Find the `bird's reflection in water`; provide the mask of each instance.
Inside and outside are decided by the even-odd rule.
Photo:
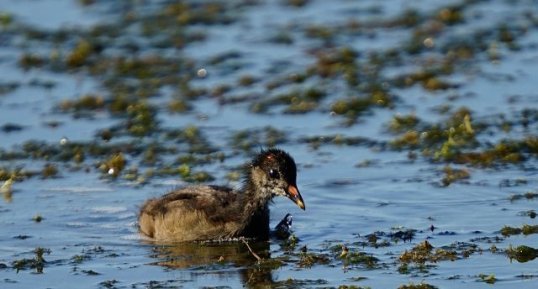
[[[245,287],[250,288],[270,288],[274,286],[272,270],[280,266],[273,266],[279,262],[267,262],[271,259],[270,252],[270,241],[248,241],[244,238],[239,240],[223,242],[192,242],[170,243],[151,243],[153,246],[153,252],[152,257],[158,260],[152,264],[174,269],[190,269],[192,274],[196,276],[209,274],[218,275],[224,278],[238,276]],[[270,233],[272,242],[277,242],[288,239],[291,233],[292,219],[292,214],[287,214]]]
[[[239,277],[244,286],[248,288],[257,288],[270,287],[273,279],[271,269],[267,266],[260,265],[257,259],[254,255],[257,255],[264,260],[270,259],[270,246],[268,241],[255,242],[249,241],[248,244],[254,253],[252,253],[244,242],[238,241],[231,241],[229,242],[214,242],[204,243],[190,242],[170,244],[159,244],[153,248],[154,254],[151,256],[159,260],[153,263],[153,264],[173,269],[190,269],[193,275],[203,275],[207,274],[216,275],[223,277]]]

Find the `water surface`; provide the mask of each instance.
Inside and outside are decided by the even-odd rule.
[[[329,1],[268,1],[194,2],[186,15],[168,1],[118,1],[37,1],[7,1],[1,2],[0,79],[0,169],[8,172],[0,182],[15,181],[9,190],[6,184],[0,204],[0,282],[3,288],[209,288],[217,287],[336,288],[343,286],[394,288],[410,284],[448,288],[534,288],[538,272],[535,259],[523,263],[509,258],[510,249],[523,245],[536,248],[537,234],[502,236],[503,226],[537,225],[530,213],[536,210],[536,198],[513,198],[526,193],[537,193],[537,145],[519,146],[522,158],[512,162],[509,155],[489,163],[462,162],[442,154],[443,144],[394,147],[393,142],[407,131],[426,132],[425,126],[392,133],[389,128],[395,116],[416,116],[422,123],[437,124],[456,140],[465,123],[444,127],[451,115],[463,107],[469,110],[472,142],[454,145],[457,153],[486,151],[508,140],[536,142],[538,128],[536,83],[538,79],[538,11],[535,1]],[[294,247],[289,239],[251,245],[265,259],[259,264],[242,243],[165,246],[149,242],[137,235],[136,214],[143,201],[193,181],[178,168],[186,165],[193,172],[204,172],[215,178],[201,181],[240,187],[240,181],[230,176],[261,147],[276,145],[293,155],[299,167],[298,184],[308,209],[303,212],[286,199],[273,200],[271,222],[274,227],[287,212],[293,214]],[[426,241],[436,249],[454,250],[456,259],[405,263],[399,257]],[[389,94],[392,103],[372,102],[360,112],[340,113],[334,103],[381,93]],[[377,259],[375,266],[351,262],[341,255],[341,246]],[[120,152],[127,162],[116,177],[109,175],[109,160]],[[70,64],[66,59],[85,41],[92,47],[88,55]],[[467,171],[468,176],[444,184],[447,167]],[[92,108],[72,104],[88,95],[104,102]],[[434,75],[406,86],[397,77],[411,82],[414,73],[426,71]],[[37,268],[35,248],[45,248],[42,272]],[[174,113],[168,108],[175,99],[189,107]],[[320,98],[301,95],[310,88],[324,92]],[[115,111],[112,105],[126,98],[126,111]],[[397,235],[414,229],[413,239],[401,240]],[[44,172],[48,164],[58,170],[52,176]],[[37,56],[43,63],[24,62],[30,56]],[[377,247],[368,242],[372,235],[379,237]],[[351,65],[345,56],[345,51],[354,51]],[[73,152],[78,146],[84,156],[81,161]],[[202,68],[208,72],[205,77],[196,76]],[[199,161],[177,157],[191,155]],[[444,89],[436,81],[448,84]]]

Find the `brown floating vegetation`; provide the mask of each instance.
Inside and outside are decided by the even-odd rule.
[[[21,270],[31,269],[35,269],[37,274],[42,274],[45,266],[47,262],[45,260],[43,256],[45,253],[50,254],[51,253],[50,249],[43,248],[38,246],[34,251],[35,257],[31,259],[24,258],[13,261],[12,264],[13,268],[18,272]]]
[[[47,163],[43,168],[41,174],[43,179],[49,178],[53,178],[57,176],[59,171],[58,172],[58,168],[53,164]]]
[[[412,131],[419,125],[420,121],[420,120],[415,114],[411,114],[409,115],[395,115],[389,124],[389,130],[394,133],[402,133]]]
[[[523,194],[514,194],[511,196],[509,198],[510,201],[515,201],[524,199],[529,200],[533,200],[537,198],[538,198],[538,192],[527,192]]]
[[[445,174],[446,175],[442,178],[441,182],[443,186],[448,186],[452,183],[456,181],[459,181],[470,178],[470,174],[468,170],[464,169],[456,169],[449,166],[445,166],[443,170]]]
[[[479,274],[478,276],[480,279],[482,281],[489,284],[493,284],[498,280],[495,276],[494,274]]]
[[[312,111],[317,108],[321,100],[326,96],[326,92],[320,89],[311,87],[303,90],[295,90],[288,93],[283,93],[262,101],[255,103],[251,106],[251,111],[257,113],[263,113],[268,111],[269,107],[276,105],[286,105],[287,107],[284,111],[285,113],[296,114],[303,114]]]
[[[535,210],[527,210],[529,211],[522,212],[523,217],[524,216],[527,216],[531,218],[532,219],[536,218],[537,214]]]
[[[491,42],[498,42],[510,49],[517,49],[519,39],[525,34],[521,26],[509,23],[496,26],[487,31],[479,30],[451,37],[447,27],[466,23],[465,10],[478,3],[451,4],[434,11],[426,12],[410,9],[385,20],[375,8],[365,12],[377,16],[364,21],[353,20],[341,23],[299,25],[293,29],[279,29],[285,32],[282,43],[291,43],[298,36],[318,40],[309,53],[313,60],[311,64],[282,75],[277,68],[267,75],[252,75],[244,70],[244,55],[237,50],[225,51],[208,58],[207,63],[200,63],[181,54],[166,54],[161,52],[185,47],[208,37],[196,26],[227,25],[239,20],[237,8],[254,4],[236,4],[210,1],[206,3],[167,3],[152,13],[128,13],[125,18],[88,28],[78,28],[73,31],[47,31],[18,24],[10,14],[1,14],[2,27],[10,33],[17,32],[29,43],[43,43],[52,48],[48,53],[29,50],[22,53],[18,63],[24,69],[38,68],[59,73],[80,70],[98,78],[104,89],[98,93],[89,93],[55,105],[63,112],[78,117],[94,117],[94,111],[105,112],[118,119],[118,123],[101,130],[100,139],[107,141],[126,136],[136,139],[176,134],[160,126],[159,115],[163,110],[173,113],[184,113],[193,110],[192,101],[205,97],[217,96],[224,105],[238,89],[258,85],[267,89],[269,97],[253,96],[239,97],[234,100],[249,102],[252,111],[259,112],[301,114],[330,111],[333,115],[343,117],[345,125],[353,125],[361,118],[366,118],[379,109],[393,109],[400,100],[395,91],[419,84],[427,91],[457,89],[459,84],[451,81],[453,75],[480,57],[492,55]],[[389,143],[352,136],[328,138],[314,136],[306,142],[314,148],[327,144],[373,146],[378,149],[410,150],[410,156],[423,156],[435,162],[454,163],[480,167],[520,164],[535,158],[538,153],[536,136],[530,135],[523,139],[505,139],[493,144],[479,142],[477,136],[497,124],[474,120],[471,109],[461,108],[443,121],[429,124],[413,114],[394,117],[387,125],[389,132],[396,134]],[[411,30],[404,49],[391,47],[366,53],[348,45],[341,45],[341,37],[375,37],[377,28]],[[64,147],[61,151],[47,144],[47,152],[35,147],[31,157],[48,161],[74,161],[79,168],[88,161],[106,162],[101,153],[98,157],[90,151],[101,144],[92,141],[73,147]],[[239,85],[221,84],[205,87],[193,85],[197,70],[204,65],[214,66],[217,72],[230,73]],[[260,145],[278,145],[288,140],[288,132],[282,131],[264,140],[246,137],[244,132],[237,132],[237,142],[232,140],[235,149],[247,151]],[[504,120],[504,129],[519,125],[527,128],[538,121],[537,109],[525,108],[517,118]],[[211,143],[201,137],[191,140],[184,152],[197,153],[212,151]],[[404,65],[411,61],[417,68],[388,78],[384,76],[383,70]],[[174,166],[157,161],[163,152],[155,151],[146,153],[145,164]],[[17,151],[0,151],[0,159],[25,158]],[[157,105],[151,99],[161,97],[166,89],[171,89],[172,99]],[[461,178],[448,172],[442,182],[445,186]],[[0,84],[0,92],[15,90],[19,83]],[[289,6],[302,7],[311,1],[285,1]],[[122,151],[123,155],[136,162],[137,151]],[[130,33],[141,39],[137,42],[119,37]],[[536,20],[530,16],[524,19],[532,28]],[[423,51],[431,51],[438,56],[422,55]],[[210,179],[202,173],[195,180]],[[332,83],[343,84],[344,90],[336,88]],[[147,168],[152,172],[165,171],[158,168]],[[62,167],[55,164],[59,175]]]
[[[0,24],[7,40],[12,33],[23,39],[25,50],[17,61],[23,70],[38,69],[60,73],[82,72],[99,81],[99,93],[90,93],[62,101],[55,106],[60,113],[92,119],[100,112],[114,121],[98,130],[92,140],[60,144],[31,140],[11,149],[0,149],[0,159],[11,167],[0,167],[1,192],[11,192],[14,183],[33,177],[52,178],[62,175],[62,170],[95,170],[121,179],[142,183],[153,177],[174,177],[189,182],[208,182],[213,180],[212,172],[203,171],[200,166],[222,162],[228,155],[217,151],[202,124],[190,125],[179,124],[177,128],[166,128],[161,124],[163,111],[176,114],[196,113],[195,100],[215,98],[220,105],[243,101],[255,113],[290,114],[329,113],[349,126],[365,120],[380,110],[392,110],[404,101],[396,91],[417,87],[428,97],[454,91],[464,84],[454,81],[462,70],[472,69],[478,60],[502,61],[505,47],[511,50],[521,49],[520,38],[538,24],[535,15],[527,15],[522,24],[503,24],[480,31],[470,31],[457,36],[447,36],[449,28],[466,22],[467,9],[481,1],[471,1],[426,12],[409,9],[389,19],[355,20],[334,24],[309,24],[282,30],[267,41],[290,45],[305,37],[313,42],[308,51],[312,59],[311,65],[281,74],[278,65],[266,75],[249,75],[248,61],[241,52],[231,51],[216,55],[201,63],[178,52],[192,43],[202,41],[209,36],[202,30],[209,25],[227,25],[240,19],[241,5],[256,5],[255,1],[235,3],[209,1],[202,3],[168,3],[155,13],[127,12],[121,21],[68,31],[46,31],[18,25],[11,15],[0,12]],[[408,150],[410,158],[422,156],[443,168],[442,184],[447,186],[470,178],[471,169],[491,168],[535,162],[538,154],[538,139],[531,133],[516,139],[501,138],[493,144],[481,140],[486,134],[508,132],[517,127],[530,132],[538,121],[538,109],[526,108],[511,116],[497,116],[493,119],[479,119],[471,109],[464,107],[453,109],[450,98],[464,97],[455,92],[437,111],[444,119],[429,123],[416,114],[396,115],[384,126],[394,136],[390,142],[337,132],[329,135],[298,136],[298,142],[315,149],[323,145],[362,146],[378,150]],[[417,230],[408,229],[389,233],[377,232],[369,235],[345,249],[338,245],[328,250],[297,250],[300,240],[293,235],[282,243],[284,256],[264,260],[257,268],[278,268],[291,264],[303,269],[318,266],[338,266],[374,269],[386,266],[383,261],[367,251],[413,240]],[[471,244],[457,244],[436,249],[425,240],[399,256],[400,273],[408,273],[416,267],[421,274],[438,262],[468,257],[479,249]],[[233,150],[232,155],[250,153],[260,147],[269,147],[294,141],[295,132],[267,127],[232,131],[225,139]],[[402,29],[410,32],[404,46],[364,52],[343,44],[342,37],[376,37],[379,29]],[[209,76],[225,74],[233,81],[200,87],[195,81],[198,68],[206,65],[214,69]],[[33,268],[41,274],[46,263],[43,256],[47,249],[37,248],[35,259],[19,259],[12,266],[18,270]],[[523,262],[536,258],[536,249],[526,246],[506,249],[508,257]],[[289,279],[273,283],[285,287],[303,287],[325,285],[328,281]],[[503,236],[537,233],[536,225],[505,227],[500,231]],[[22,83],[0,83],[0,98],[15,91]],[[417,67],[392,77],[385,77],[384,71],[410,64]],[[26,128],[14,122],[1,126],[1,133],[17,132]],[[30,170],[18,164],[34,160],[46,163],[41,169]],[[511,196],[510,200],[534,200],[538,194],[530,192]],[[282,3],[299,8],[310,4],[307,0],[289,0]],[[92,257],[85,253],[72,257],[71,262],[77,265]],[[477,279],[490,283],[498,281],[493,274],[479,274]],[[35,82],[27,85],[51,89],[55,82]],[[237,168],[231,168],[227,178],[236,182],[240,179]],[[436,288],[426,283],[411,284],[398,288]],[[104,287],[116,287],[119,281],[111,279],[99,283]],[[239,92],[253,88],[267,89],[259,95]],[[34,47],[51,47],[50,51],[34,51]],[[91,270],[82,270],[87,275],[99,274]],[[91,5],[92,0],[83,0],[84,5]],[[343,285],[339,288],[364,288]],[[379,15],[375,7],[369,13]],[[39,214],[34,221],[44,220]]]
[[[457,259],[457,253],[454,251],[450,251],[442,249],[438,249],[434,250],[434,248],[428,241],[424,241],[418,244],[409,251],[407,250],[400,255],[399,259],[401,263],[407,264],[412,263],[423,264],[427,262],[436,262],[444,260],[448,260],[453,261]]]
[[[126,160],[121,152],[111,156],[110,158],[99,165],[100,170],[104,173],[108,174],[112,176],[118,176],[124,168],[126,164]]]
[[[500,233],[504,236],[509,237],[509,236],[522,234],[524,235],[537,234],[538,232],[538,225],[524,225],[520,228],[516,227],[504,226],[500,231]]]
[[[349,97],[335,101],[331,106],[331,112],[337,115],[341,115],[347,117],[347,124],[353,124],[359,116],[376,107],[392,107],[397,98],[379,85],[370,85],[366,90],[364,96],[355,96]]]
[[[399,289],[434,289],[438,288],[438,287],[431,285],[427,283],[422,282],[418,284],[411,283],[406,285],[402,285],[397,288]]]
[[[509,246],[506,251],[507,256],[511,259],[510,260],[514,259],[521,263],[531,261],[537,258],[538,256],[538,249],[531,247],[523,245],[522,245],[515,247]]]
[[[402,274],[408,274],[414,271],[425,273],[436,263],[443,261],[454,261],[460,259],[467,258],[476,252],[480,251],[478,245],[471,243],[457,242],[445,247],[435,248],[427,241],[423,241],[410,250],[405,250],[399,257],[400,264],[398,271]]]
[[[404,132],[390,142],[392,149],[422,150],[423,155],[429,157],[433,160],[461,164],[467,164],[480,167],[489,167],[504,164],[516,164],[538,155],[537,144],[537,138],[533,136],[526,137],[521,140],[502,140],[493,146],[485,147],[479,143],[476,137],[485,127],[485,123],[473,123],[470,110],[462,108],[457,111],[443,124],[429,125],[421,122],[413,116],[396,116],[388,127],[392,132],[399,133]],[[449,184],[451,180],[447,177],[445,184]]]
[[[38,214],[33,217],[32,218],[33,221],[37,223],[41,223],[39,222],[43,221],[44,218],[39,214]]]
[[[64,100],[60,105],[60,109],[64,111],[73,111],[94,110],[103,109],[105,106],[105,101],[103,96],[97,95],[89,94],[83,96],[76,100]]]
[[[325,265],[329,264],[331,260],[328,256],[324,254],[306,251],[300,254],[300,258],[297,264],[300,267],[305,268],[309,268],[313,266],[318,264],[321,265]]]
[[[343,256],[341,256],[343,264],[347,267],[350,266],[355,266],[360,265],[364,267],[369,269],[373,269],[378,267],[379,259],[370,254],[369,254],[362,252],[357,252],[353,251],[347,253]]]
[[[260,129],[250,129],[240,130],[233,133],[229,142],[232,148],[248,152],[259,150],[260,147],[272,147],[276,146],[281,145],[287,142],[286,132],[274,127],[270,126],[265,127]]]
[[[75,68],[83,66],[94,51],[94,46],[93,48],[92,43],[84,39],[81,39],[67,56],[66,59],[66,65],[71,68]]]

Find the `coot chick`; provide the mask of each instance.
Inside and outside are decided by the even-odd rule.
[[[139,217],[139,225],[141,233],[158,241],[169,241],[182,242],[186,241],[225,240],[242,237],[264,240],[269,239],[269,211],[268,204],[274,196],[286,196],[304,210],[305,206],[296,184],[296,165],[292,157],[287,153],[278,149],[270,149],[261,151],[246,168],[246,174],[242,190],[235,190],[231,188],[219,186],[190,186],[173,191],[161,197],[148,200],[142,206]]]

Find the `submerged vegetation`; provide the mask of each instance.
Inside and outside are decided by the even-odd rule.
[[[538,257],[538,249],[531,247],[523,245],[521,245],[514,248],[511,245],[506,251],[506,252],[509,258],[517,260],[519,262],[526,262],[531,261]]]
[[[534,52],[536,44],[527,39],[538,30],[538,11],[523,1],[509,2],[527,11],[508,13],[518,21],[490,20],[481,1],[461,1],[405,10],[387,13],[381,4],[358,8],[333,21],[292,21],[260,28],[248,15],[271,4],[292,14],[324,1],[293,0],[272,2],[211,0],[152,3],[146,1],[121,4],[121,9],[107,9],[107,20],[89,26],[49,29],[31,26],[14,15],[0,11],[2,46],[17,52],[15,62],[0,61],[0,66],[11,65],[32,80],[0,80],[0,110],[23,110],[29,103],[3,104],[37,89],[41,98],[31,112],[41,124],[2,118],[0,136],[26,136],[12,145],[0,147],[0,191],[6,204],[16,201],[20,183],[32,179],[43,183],[54,182],[78,173],[93,177],[112,186],[154,189],[179,183],[209,183],[223,176],[232,184],[241,183],[242,167],[230,165],[229,160],[246,159],[260,148],[293,145],[314,159],[302,160],[299,169],[307,171],[338,159],[334,150],[351,148],[345,158],[355,159],[356,168],[338,167],[337,174],[391,165],[404,172],[410,162],[423,165],[417,179],[424,180],[439,194],[468,189],[472,185],[487,186],[493,192],[511,190],[499,198],[486,196],[480,204],[529,205],[514,216],[533,223],[537,193],[517,186],[534,186],[538,156],[538,113],[533,92],[505,92],[501,98],[489,96],[492,90],[480,90],[468,83],[484,81],[486,86],[512,82],[526,74],[496,73],[483,66],[498,65],[521,52]],[[538,234],[538,225],[507,226],[487,232],[473,232],[484,239],[445,241],[444,235],[459,237],[459,231],[436,232],[437,223],[427,229],[398,227],[387,232],[382,227],[362,237],[359,222],[377,222],[375,218],[350,222],[340,240],[323,240],[321,244],[309,244],[293,234],[269,248],[254,249],[261,261],[240,244],[227,255],[223,245],[217,248],[218,253],[205,258],[211,247],[195,248],[196,258],[185,262],[183,251],[175,255],[157,246],[150,250],[156,264],[169,268],[191,266],[193,275],[205,270],[218,272],[237,270],[247,285],[278,288],[335,287],[329,276],[317,276],[317,268],[361,274],[339,281],[339,288],[364,288],[370,272],[401,276],[406,281],[397,288],[438,288],[420,280],[433,275],[436,268],[447,262],[459,262],[483,254],[501,254],[522,263],[535,260],[538,249],[525,245],[502,247],[502,242]],[[97,246],[67,258],[48,263],[43,256],[52,250],[37,247],[33,258],[3,257],[0,269],[48,274],[44,268],[69,264],[74,274],[100,277],[100,269],[78,269],[96,257],[116,258],[117,254]],[[26,226],[43,227],[55,223],[47,213],[33,211],[25,218]],[[521,174],[498,187],[486,175],[511,168]],[[181,279],[130,284],[134,288],[183,287]],[[280,272],[313,270],[315,279],[298,279],[284,274],[274,281],[270,273],[281,268]],[[104,288],[130,287],[109,275],[93,283]],[[389,188],[400,198],[407,197],[400,190],[401,178],[387,175],[378,181],[397,184]],[[493,284],[501,280],[492,272],[471,275],[473,280]],[[414,218],[423,218],[432,223],[437,221],[420,205]],[[63,77],[77,78],[74,90],[63,90]],[[360,161],[353,153],[355,148],[367,149],[372,156]],[[91,1],[77,1],[83,8],[108,4]],[[0,212],[7,219],[14,213],[7,204]],[[221,33],[230,27],[239,31],[240,37]],[[325,179],[306,183],[306,190],[324,183]],[[377,203],[375,209],[395,205],[388,200]],[[317,209],[325,200],[329,194],[315,197]],[[66,131],[66,135],[57,141],[48,136]],[[13,237],[17,242],[32,237],[30,233]],[[272,48],[278,53],[260,60]],[[78,221],[63,226],[88,226]],[[237,121],[235,113],[247,115]],[[449,280],[463,276],[440,276]],[[406,162],[391,156],[402,155]]]
[[[28,150],[0,151],[0,159],[22,159],[30,157],[47,161],[57,159],[79,163],[98,162],[98,169],[114,176],[121,176],[125,163],[112,159],[115,154],[131,161],[133,167],[139,168],[149,163],[138,161],[137,155],[142,148],[132,150],[132,142],[149,137],[160,140],[178,137],[188,145],[179,152],[206,154],[215,150],[198,128],[189,125],[180,130],[162,126],[161,113],[190,113],[194,101],[205,98],[216,98],[222,104],[250,103],[250,111],[257,113],[274,113],[305,114],[315,112],[328,112],[343,119],[343,126],[351,126],[370,116],[376,110],[392,110],[404,102],[398,91],[420,84],[426,91],[453,90],[460,86],[447,79],[456,74],[472,60],[492,53],[488,48],[493,41],[499,41],[512,50],[523,35],[517,26],[503,25],[494,29],[497,33],[485,33],[481,30],[454,37],[448,28],[466,24],[466,10],[476,4],[472,2],[443,7],[430,13],[414,10],[404,11],[390,19],[368,22],[351,22],[330,27],[306,25],[303,29],[305,38],[322,41],[315,45],[312,64],[285,74],[271,73],[262,79],[245,73],[243,55],[235,50],[217,54],[204,63],[180,53],[165,54],[160,52],[169,49],[175,51],[205,41],[206,36],[196,26],[231,25],[240,19],[233,10],[244,4],[228,4],[217,0],[198,5],[191,3],[170,3],[151,13],[140,12],[135,5],[128,18],[75,31],[47,31],[22,25],[12,18],[4,23],[8,44],[18,32],[22,33],[25,42],[56,47],[49,53],[27,51],[20,56],[19,64],[24,70],[40,69],[60,73],[80,72],[99,79],[104,89],[72,98],[65,98],[56,105],[60,112],[83,118],[94,118],[98,114],[105,114],[116,119],[115,124],[102,128],[92,141],[74,145],[47,144]],[[478,167],[493,167],[535,160],[538,153],[538,138],[531,134],[519,139],[501,138],[494,143],[484,141],[482,136],[498,129],[500,133],[518,127],[535,127],[538,120],[538,109],[527,108],[512,120],[503,115],[493,116],[492,120],[476,120],[472,108],[463,107],[455,109],[449,107],[439,113],[448,117],[438,122],[426,121],[416,114],[396,115],[385,124],[389,133],[395,135],[391,141],[378,143],[383,149],[416,152],[435,163],[456,164]],[[358,35],[377,29],[412,29],[405,50],[390,48],[364,53],[349,45],[336,45],[342,35]],[[267,127],[265,141],[259,137],[248,140],[249,131],[237,131],[231,139],[231,147],[249,152],[254,147],[279,145],[289,138],[288,133]],[[237,77],[238,88],[218,83],[212,87],[195,84],[198,77],[207,78],[207,71],[195,73],[197,66],[210,66],[216,74],[227,73]],[[387,77],[382,73],[406,62],[421,62],[416,70]],[[464,168],[458,171],[447,171],[442,183],[446,186],[453,182],[471,176],[459,174],[468,171]],[[265,87],[264,95],[241,96],[236,90],[254,85]],[[338,144],[371,146],[374,141],[351,141],[358,136],[342,136]],[[152,154],[162,157],[179,151],[158,144]],[[44,177],[61,175],[62,168],[53,164],[42,172]],[[138,41],[113,41],[114,36],[131,33]],[[171,91],[171,100],[156,102],[152,99],[162,98],[165,90]],[[5,95],[21,85],[5,83]],[[126,138],[128,145],[107,144],[113,140]],[[434,57],[423,59],[424,51],[441,52]],[[152,168],[145,178],[157,176],[161,168]],[[293,3],[290,7],[308,6],[308,0],[301,4]],[[210,177],[195,177],[191,180],[208,181]],[[331,139],[325,136],[307,136],[313,139]],[[527,18],[531,25],[534,18]],[[162,167],[174,167],[172,163]]]
[[[507,236],[523,234],[524,235],[537,234],[538,232],[538,225],[523,225],[521,228],[515,227],[506,226],[501,229],[500,232],[503,236]]]
[[[18,272],[21,270],[31,269],[35,269],[36,273],[40,274],[44,273],[44,268],[47,263],[44,258],[44,253],[49,254],[52,252],[48,249],[39,247],[34,250],[35,258],[25,258],[16,260],[12,262],[12,267]]]

